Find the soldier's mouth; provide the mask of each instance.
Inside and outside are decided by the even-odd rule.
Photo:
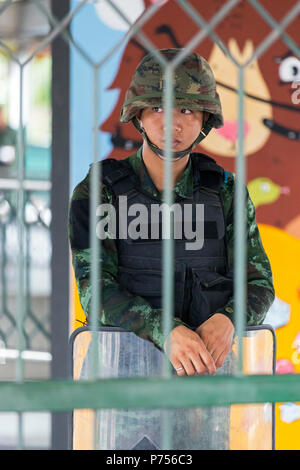
[[[181,144],[181,141],[176,139],[173,139],[171,143],[172,148],[174,148]],[[164,140],[162,140],[162,142],[163,148],[165,145],[166,141]]]
[[[115,131],[111,136],[111,141],[114,147],[120,148],[131,151],[137,149],[141,146],[142,140],[138,141],[133,139],[127,139],[123,137],[122,132],[120,126],[116,126],[116,130]],[[178,139],[174,139],[172,145],[173,149],[177,147],[182,142]]]

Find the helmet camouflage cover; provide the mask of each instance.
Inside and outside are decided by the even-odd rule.
[[[187,55],[179,65],[175,69],[173,73],[174,87],[173,95],[174,97],[173,108],[186,108],[194,110],[205,111],[210,114],[209,121],[209,127],[219,128],[223,126],[223,118],[221,104],[218,93],[216,91],[216,82],[211,68],[207,61],[197,53],[194,52]],[[135,118],[143,108],[162,106],[163,98],[164,67],[160,64],[154,55],[150,52],[145,56],[137,67],[129,88],[127,91],[121,113],[120,121],[126,123]],[[170,62],[183,49],[176,49],[163,49],[158,51]]]

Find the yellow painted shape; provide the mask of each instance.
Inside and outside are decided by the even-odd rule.
[[[272,430],[271,421],[265,419],[266,414],[264,409],[268,407],[267,415],[271,414],[271,404],[255,404],[251,405],[232,405],[230,419],[231,424],[230,435],[230,450],[272,450]]]
[[[73,331],[74,330],[79,327],[83,326],[83,324],[86,320],[86,317],[81,305],[77,287],[74,271],[73,266],[71,266],[71,283],[73,290],[73,294],[70,301],[71,305],[71,309],[73,309],[74,313],[74,317],[71,323],[73,327]]]
[[[249,193],[251,199],[256,209],[260,204],[270,204],[274,202],[279,198],[281,193],[281,189],[279,185],[275,184],[270,178],[263,177],[259,177],[250,181],[247,186]]]
[[[261,404],[232,405],[230,412],[230,450],[270,450],[272,447],[272,409],[271,404],[266,404]],[[273,334],[269,331],[265,330],[256,332],[250,336],[243,339],[243,372],[248,375],[255,374],[272,374],[273,340]],[[235,341],[233,350],[236,355],[237,345]]]
[[[263,245],[269,257],[273,273],[274,284],[276,296],[290,305],[291,309],[291,314],[289,323],[282,327],[276,329],[277,345],[277,359],[287,359],[292,362],[295,355],[294,340],[297,334],[300,330],[300,299],[299,295],[300,281],[299,267],[300,263],[300,240],[287,232],[278,228],[269,225],[259,224],[259,228]],[[291,423],[285,423],[281,420],[280,415],[279,404],[276,405],[275,421],[276,425],[275,430],[276,441],[275,445],[277,450],[300,450],[300,421],[299,419]],[[300,363],[294,363],[295,373],[300,373]]]
[[[93,449],[94,433],[95,411],[90,409],[76,409],[73,413],[73,450],[89,450]],[[87,350],[91,340],[91,336],[90,332],[81,332],[74,342],[73,357],[77,358],[73,362],[73,374],[74,380],[79,380],[83,362],[87,352]]]

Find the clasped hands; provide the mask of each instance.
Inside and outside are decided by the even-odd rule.
[[[214,375],[217,369],[221,367],[232,346],[234,331],[234,326],[231,320],[225,315],[221,313],[216,313],[203,323],[194,331],[182,325],[175,327],[170,333],[166,339],[163,346],[165,352],[167,352],[167,345],[169,348],[168,355],[171,363],[175,369],[181,369],[176,373],[181,376],[198,374],[202,375],[206,373]]]

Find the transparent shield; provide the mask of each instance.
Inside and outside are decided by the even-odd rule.
[[[258,404],[169,409],[144,409],[130,410],[120,409],[98,410],[74,410],[72,428],[73,449],[128,450],[163,449],[163,434],[164,424],[167,414],[171,428],[172,448],[177,450],[210,449],[218,450],[235,449],[273,449],[273,405],[268,403]],[[163,354],[153,344],[138,337],[133,333],[106,328],[106,330],[97,332],[98,378],[143,377],[163,377]],[[272,330],[256,328],[246,332],[243,342],[244,349],[243,370],[245,374],[272,374],[274,361],[274,340]],[[73,380],[85,380],[91,377],[91,331],[82,327],[74,337],[73,350]],[[237,361],[237,348],[235,342],[231,351],[217,374],[232,375]]]

